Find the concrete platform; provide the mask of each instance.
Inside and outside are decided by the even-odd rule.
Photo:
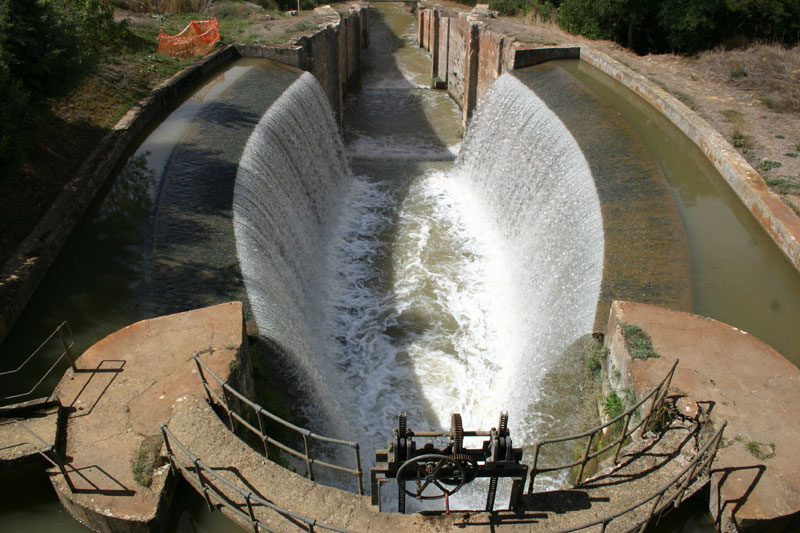
[[[710,509],[722,531],[800,531],[800,469],[797,457],[800,441],[800,370],[768,345],[744,331],[708,318],[634,302],[613,302],[605,345],[611,348],[611,356],[631,381],[639,394],[651,389],[665,374],[677,356],[680,360],[672,384],[672,393],[694,400],[702,410],[699,416],[708,416],[715,425],[727,420],[725,439],[713,467]],[[635,324],[650,334],[655,349],[662,357],[643,360],[631,360],[623,346],[620,323]],[[693,402],[682,400],[688,407]]]
[[[65,459],[69,480],[51,471],[52,482],[61,501],[75,517],[93,529],[103,531],[154,531],[162,528],[174,483],[168,465],[155,469],[150,487],[141,486],[135,479],[132,465],[140,445],[146,438],[160,435],[160,425],[169,420],[175,405],[191,397],[204,398],[204,393],[191,356],[196,352],[223,379],[229,379],[232,367],[249,376],[251,368],[243,326],[242,305],[235,302],[139,322],[110,335],[89,348],[78,360],[79,372],[68,371],[53,394],[67,410]]]
[[[41,399],[14,405],[0,407],[0,469],[12,468],[33,462],[46,461],[41,457],[40,452],[48,450],[58,443],[61,410],[58,402],[47,399]]]

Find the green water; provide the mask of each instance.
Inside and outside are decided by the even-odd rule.
[[[796,365],[800,366],[800,282],[800,275],[697,147],[664,117],[628,89],[586,63],[575,61],[554,62],[571,74],[620,114],[650,150],[665,176],[684,223],[689,242],[695,313],[713,318],[747,331],[770,345]]]

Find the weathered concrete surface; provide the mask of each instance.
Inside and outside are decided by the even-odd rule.
[[[9,406],[0,407],[0,469],[6,469],[37,461],[45,462],[39,452],[46,451],[58,444],[61,418],[61,409],[58,402],[47,399],[42,399]]]
[[[160,425],[168,420],[177,404],[190,398],[203,398],[204,394],[192,357],[195,352],[223,379],[236,378],[238,389],[252,392],[250,361],[244,329],[241,303],[235,302],[139,322],[110,335],[89,348],[78,360],[79,372],[68,371],[53,394],[67,410],[65,454],[69,479],[74,488],[57,472],[51,472],[51,479],[61,501],[74,516],[94,529],[104,531],[156,531],[163,525],[173,486],[169,468],[162,466],[156,470],[150,487],[142,487],[135,481],[132,466],[139,444],[147,437],[159,434]],[[231,368],[237,368],[237,376],[231,376]]]
[[[747,530],[762,531],[800,526],[800,472],[796,453],[800,445],[800,370],[769,346],[746,332],[714,320],[685,313],[633,302],[614,302],[610,315],[606,342],[622,375],[639,394],[649,390],[663,377],[675,358],[681,359],[671,385],[675,393],[695,401],[716,425],[727,419],[725,448],[721,449],[713,467],[710,508],[723,531]],[[654,348],[662,356],[656,359],[634,360],[620,353],[624,348],[619,323],[637,324],[652,337]],[[748,448],[754,448],[763,458],[756,457]]]

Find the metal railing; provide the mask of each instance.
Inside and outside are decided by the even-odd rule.
[[[562,530],[558,533],[569,533],[595,527],[600,525],[600,531],[604,533],[612,522],[652,502],[646,518],[626,526],[626,531],[632,531],[637,530],[642,533],[652,524],[654,517],[659,517],[671,507],[678,508],[680,504],[685,498],[686,493],[692,484],[702,476],[709,476],[712,464],[718,450],[727,421],[723,421],[719,429],[712,438],[682,471],[668,483],[645,499],[622,511],[588,523],[573,528]],[[672,489],[676,489],[672,495],[666,496]]]
[[[196,479],[196,488],[204,497],[211,512],[215,509],[212,496],[232,512],[250,523],[255,533],[263,530],[270,532],[275,531],[260,521],[255,514],[254,506],[261,506],[277,513],[298,527],[313,532],[316,528],[343,533],[350,533],[349,531],[322,523],[315,520],[284,509],[249,491],[243,489],[220,475],[210,467],[202,463],[199,458],[194,455],[170,432],[166,425],[162,423],[161,430],[165,447],[171,466],[180,472],[186,480],[191,482]],[[173,446],[182,452],[192,467],[182,465],[173,452]],[[241,506],[236,506],[236,502],[231,499],[237,495],[241,498]],[[220,484],[227,488],[227,492],[223,491]],[[246,507],[246,513],[241,507]]]
[[[251,401],[222,380],[195,354],[194,359],[209,401],[220,405],[227,414],[231,431],[235,431],[235,421],[237,421],[254,434],[262,441],[265,455],[269,459],[269,444],[304,461],[307,466],[307,476],[310,480],[314,480],[314,465],[354,475],[357,479],[359,495],[364,495],[359,443],[335,439],[316,434],[307,429],[299,427],[277,416]],[[354,450],[356,468],[354,469],[313,458],[311,454],[311,440],[324,443],[350,447]],[[299,451],[276,440],[268,435],[266,431],[266,419],[273,421],[303,437],[304,451]],[[258,428],[253,425],[231,407],[227,394],[232,395],[245,405],[250,408],[257,418]],[[210,387],[206,378],[206,373],[221,386],[223,393],[221,397]]]
[[[15,445],[21,445],[28,444],[34,447],[34,451],[44,458],[47,462],[60,471],[71,491],[75,491],[70,478],[67,473],[63,462],[54,445],[51,445],[36,433],[25,425],[22,421],[14,419],[0,423],[0,426],[15,424],[29,434],[45,447],[38,447],[34,443],[26,442],[15,443]],[[52,457],[48,456],[48,453],[52,455]]]
[[[640,428],[644,428],[654,413],[660,409],[668,392],[678,362],[677,358],[670,370],[662,381],[634,405],[623,413],[604,424],[582,433],[570,436],[542,440],[535,443],[528,489],[528,493],[534,493],[534,482],[537,474],[551,472],[579,467],[575,486],[582,484],[586,464],[595,458],[616,447],[612,462],[617,463],[619,454],[627,439]],[[568,463],[544,467],[538,466],[541,450],[544,446],[578,440],[588,438],[581,459]],[[596,436],[603,433],[605,429],[619,422],[623,420],[623,426],[620,435],[609,443],[596,450],[592,451]],[[641,420],[632,427],[630,423],[638,409],[650,399],[653,400],[647,413]]]
[[[57,334],[63,346],[63,350],[50,367],[30,390],[26,392],[1,398],[0,400],[5,401],[20,398],[31,395],[45,380],[49,376],[62,360],[66,357],[73,371],[78,371],[71,349],[75,342],[74,337],[68,323],[64,321],[42,342],[38,348],[15,369],[10,371],[0,372],[0,377],[15,374],[19,372],[44,349]]]

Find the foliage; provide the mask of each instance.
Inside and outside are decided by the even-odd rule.
[[[608,395],[603,398],[602,404],[605,412],[609,419],[613,419],[621,415],[624,411],[625,406],[623,401],[614,389]]]
[[[768,159],[763,161],[758,165],[758,169],[768,171],[782,166],[781,162],[769,160]]]
[[[657,358],[661,356],[654,350],[650,336],[639,327],[634,325],[623,324],[621,325],[623,336],[625,339],[627,347],[633,359],[640,359]]]
[[[152,483],[152,476],[155,470],[161,464],[160,451],[162,444],[162,439],[159,433],[145,437],[142,441],[133,458],[131,466],[135,481],[141,486],[149,488]]]
[[[534,9],[543,14],[554,15],[562,29],[596,39],[611,39],[640,53],[678,52],[692,53],[719,45],[736,46],[758,40],[794,43],[800,41],[800,4],[794,0],[495,0],[489,5],[503,14],[526,13]]]
[[[31,105],[38,99],[64,91],[81,71],[85,69],[102,50],[118,41],[124,32],[124,26],[113,21],[113,7],[105,0],[0,0],[0,122],[0,170],[7,171],[20,161],[25,142],[23,117],[30,115]]]

